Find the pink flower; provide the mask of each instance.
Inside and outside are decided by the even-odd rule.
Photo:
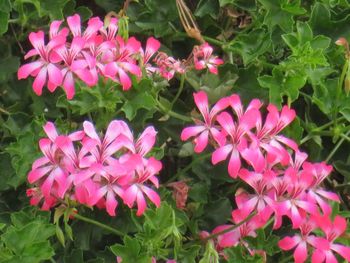
[[[239,177],[253,188],[255,192],[254,194],[248,194],[244,189],[238,189],[236,192],[236,203],[238,208],[232,212],[232,217],[235,222],[240,221],[244,219],[256,209],[258,213],[257,215],[261,217],[263,220],[267,221],[270,217],[273,212],[273,208],[275,204],[271,181],[275,178],[275,174],[272,170],[267,171],[263,174],[258,173],[249,171],[245,169],[241,169],[239,173]]]
[[[44,155],[44,157],[39,158],[33,163],[32,168],[28,175],[28,180],[31,184],[35,183],[39,185],[42,193],[44,197],[49,198],[53,192],[52,189],[57,187],[57,196],[55,197],[63,198],[71,184],[70,180],[68,178],[70,174],[74,172],[77,167],[77,157],[73,145],[73,140],[78,138],[77,134],[73,134],[70,136],[60,136],[58,135],[53,123],[48,122],[44,127],[44,129],[49,137],[50,138],[44,138],[39,141],[39,146]]]
[[[219,248],[225,248],[229,247],[236,246],[240,243],[247,245],[243,239],[245,237],[250,236],[252,237],[256,237],[256,232],[254,231],[261,227],[266,223],[266,221],[262,221],[258,216],[255,216],[247,222],[236,228],[232,230],[217,237],[217,241]],[[219,233],[228,229],[233,226],[231,225],[222,225],[215,228],[212,233],[215,234]],[[239,221],[235,223],[239,223],[241,221]]]
[[[326,177],[330,174],[332,170],[332,166],[328,165],[324,163],[316,163],[314,164],[307,162],[303,164],[304,173],[308,173],[313,176],[313,182],[308,192],[308,199],[312,202],[316,203],[320,206],[322,210],[325,215],[329,215],[332,210],[330,204],[326,201],[327,199],[332,201],[341,202],[337,194],[329,191],[324,190],[320,185]]]
[[[294,259],[295,263],[301,263],[305,262],[308,256],[307,250],[308,244],[310,244],[314,246],[317,246],[317,239],[314,235],[310,235],[311,232],[316,228],[316,224],[311,220],[305,220],[299,227],[300,231],[300,235],[298,234],[292,237],[287,236],[282,239],[278,242],[279,247],[283,250],[290,250],[296,247],[295,251],[294,252]]]
[[[55,49],[55,50],[64,62],[64,66],[61,71],[62,72],[63,80],[62,86],[66,93],[68,99],[72,99],[74,97],[75,91],[74,77],[73,72],[77,76],[88,85],[91,86],[96,85],[95,80],[87,68],[88,64],[86,60],[81,57],[81,52],[85,44],[85,40],[77,35],[73,39],[71,44],[69,48],[66,46],[61,46]]]
[[[158,52],[158,54],[154,60],[156,65],[159,66],[157,70],[162,77],[168,80],[168,81],[174,77],[175,73],[184,74],[186,70],[186,67],[184,63],[179,60],[177,60],[174,58],[169,56],[163,52]]]
[[[292,140],[281,135],[276,135],[294,120],[295,116],[295,110],[290,109],[286,106],[283,107],[281,113],[279,113],[277,108],[271,104],[267,107],[268,111],[264,125],[262,123],[261,116],[259,115],[257,120],[255,133],[249,133],[250,136],[253,142],[253,145],[257,152],[257,155],[260,156],[264,155],[263,151],[267,153],[267,160],[270,162],[280,162],[285,165],[289,164],[290,157],[288,152],[283,145],[286,145],[295,151],[299,150],[298,149],[297,144]]]
[[[116,38],[117,48],[111,51],[113,52],[109,55],[112,56],[111,61],[106,65],[104,73],[105,76],[121,84],[124,90],[130,89],[132,83],[130,78],[126,72],[129,72],[135,76],[140,77],[142,73],[134,58],[135,54],[139,52],[141,46],[140,42],[135,39],[134,37],[130,38],[125,43],[124,39],[118,36]]]
[[[151,74],[152,73],[156,72],[157,68],[153,66],[149,63],[153,55],[159,50],[160,46],[160,42],[156,39],[152,37],[151,37],[147,39],[146,47],[144,51],[141,47],[140,51],[141,59],[141,63],[145,68],[147,73]]]
[[[212,158],[212,162],[214,165],[226,159],[230,154],[230,158],[228,168],[229,175],[234,178],[236,178],[241,167],[241,161],[240,157],[243,151],[247,148],[248,144],[247,138],[245,136],[248,131],[254,127],[256,123],[257,113],[257,109],[252,109],[245,112],[240,119],[236,122],[234,122],[232,117],[229,113],[225,112],[220,113],[217,117],[217,120],[227,135],[228,139],[226,144],[216,149],[213,153]]]
[[[285,200],[281,201],[276,204],[275,208],[278,214],[283,214],[288,216],[291,220],[294,228],[298,228],[306,216],[306,212],[313,215],[317,214],[318,210],[316,204],[307,200],[306,190],[308,190],[312,182],[312,178],[308,174],[296,172],[291,166],[285,172],[283,180],[285,180],[288,182],[287,195],[283,197]]]
[[[137,164],[136,165],[135,173],[132,176],[131,182],[129,187],[125,191],[123,197],[124,202],[131,208],[136,201],[138,209],[136,215],[141,216],[144,212],[146,208],[146,201],[144,195],[145,194],[150,200],[153,203],[158,207],[160,206],[160,199],[158,194],[153,190],[149,187],[145,185],[148,181],[152,183],[155,187],[159,187],[158,179],[154,176],[161,170],[162,166],[161,162],[152,157],[145,162],[137,155],[130,157],[133,158]]]
[[[210,111],[209,110],[207,94],[203,91],[193,94],[195,103],[203,117],[204,121],[196,120],[196,126],[187,127],[182,131],[181,136],[182,141],[187,140],[192,137],[196,137],[194,141],[195,145],[194,152],[198,153],[202,152],[206,147],[211,137],[221,146],[225,143],[225,136],[221,132],[219,127],[215,123],[217,115],[219,112],[225,109],[229,106],[229,100],[226,98],[221,99],[214,105]]]
[[[342,257],[347,261],[350,262],[350,247],[345,246],[341,244],[335,243],[333,242],[345,232],[347,227],[347,223],[345,219],[340,216],[335,216],[333,224],[327,215],[323,216],[316,216],[315,219],[318,225],[322,230],[325,234],[325,238],[318,238],[316,243],[314,244],[315,250],[312,256],[312,263],[321,262],[338,262],[336,258],[333,253],[334,252],[338,253]]]
[[[206,68],[208,68],[210,72],[214,74],[218,74],[217,66],[222,64],[224,63],[222,59],[217,58],[217,56],[213,56],[212,53],[213,53],[213,49],[208,43],[204,43],[203,45],[197,46],[193,49],[193,57],[195,68],[195,69],[200,70]]]
[[[67,22],[71,32],[74,37],[81,37],[85,40],[87,40],[95,36],[98,31],[103,27],[103,23],[98,17],[94,17],[90,18],[88,22],[88,26],[82,34],[81,29],[81,19],[79,15],[75,13],[75,15],[67,17]]]
[[[61,85],[63,78],[62,74],[59,67],[55,63],[52,58],[53,52],[56,48],[65,44],[66,38],[65,34],[59,34],[54,37],[45,45],[44,35],[44,31],[40,31],[36,33],[32,32],[29,36],[29,39],[34,48],[34,50],[29,51],[25,57],[25,59],[35,55],[39,55],[40,57],[38,60],[21,66],[18,71],[18,79],[22,79],[26,78],[30,75],[35,77],[33,84],[33,90],[39,97],[42,93],[42,89],[47,82],[48,89],[53,92],[57,86]]]

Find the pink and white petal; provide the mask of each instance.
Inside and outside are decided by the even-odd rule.
[[[130,37],[132,38],[129,38],[126,44],[127,49],[132,53],[135,53],[139,51],[141,47],[141,43],[134,37]]]
[[[42,94],[42,89],[46,82],[47,78],[47,69],[46,67],[42,67],[40,71],[36,77],[33,83],[33,89],[35,93],[39,96]]]
[[[44,38],[45,35],[43,31],[40,31],[36,32],[31,32],[29,35],[29,39],[33,47],[39,51],[38,49],[44,46],[45,45]]]
[[[326,261],[324,262],[329,263],[338,263],[338,260],[337,259],[332,252],[333,251],[327,251],[325,252],[326,256]]]
[[[47,122],[43,127],[44,130],[46,134],[52,142],[54,142],[58,135],[56,128],[54,124],[55,123],[49,122]]]
[[[346,231],[347,227],[347,223],[346,219],[342,217],[337,215],[334,219],[334,223],[333,224],[334,228],[334,232],[336,232],[339,237],[341,235]]]
[[[146,63],[152,55],[156,52],[157,52],[160,47],[160,42],[156,39],[152,37],[151,37],[147,39],[145,56],[147,60]]]
[[[47,157],[43,156],[45,157],[41,157],[37,159],[36,159],[32,165],[32,170],[36,169],[50,162],[50,161]]]
[[[239,152],[235,149],[233,149],[231,155],[231,157],[229,161],[228,168],[228,172],[231,177],[236,178],[241,167],[241,163],[240,156]]]
[[[92,86],[96,85],[97,81],[97,79],[92,76],[91,72],[87,69],[77,69],[79,70],[75,70],[74,72],[79,78],[80,79],[86,84],[91,87]]]
[[[200,133],[206,129],[205,126],[192,126],[183,129],[181,135],[181,140],[183,141],[187,140],[191,137],[195,136]]]
[[[222,127],[229,135],[233,136],[235,135],[236,127],[236,126],[233,120],[231,115],[227,112],[222,112],[217,116],[217,120]]]
[[[65,76],[63,82],[63,88],[66,94],[67,99],[69,100],[73,98],[75,94],[75,90],[74,79],[72,72],[68,71]]]
[[[233,148],[234,147],[230,144],[223,146],[215,150],[212,155],[212,162],[214,165],[222,161],[227,159],[227,157],[232,150]]]
[[[335,193],[328,191],[326,191],[320,188],[319,187],[316,191],[316,193],[328,199],[336,202],[340,202],[340,200],[339,196]]]
[[[75,36],[81,36],[81,23],[80,16],[77,14],[75,14],[75,15],[67,17],[67,22],[70,29],[74,37]]]
[[[298,209],[295,205],[292,205],[291,207],[289,216],[292,222],[292,224],[294,229],[299,227],[301,224],[303,220],[303,218],[300,213]]]
[[[26,53],[24,57],[25,61],[26,60],[31,57],[34,56],[39,55],[38,51],[36,49],[32,49]]]
[[[151,201],[151,202],[155,204],[156,207],[159,207],[160,206],[160,202],[161,202],[160,198],[157,192],[156,192],[150,188],[146,186],[142,186],[142,190],[147,196]]]
[[[44,64],[40,59],[39,61],[37,61],[25,64],[21,66],[18,70],[17,75],[18,79],[24,79],[28,77],[31,73],[41,68]]]
[[[211,64],[207,64],[207,66],[209,70],[210,73],[217,75],[218,74],[218,70],[217,67]]]
[[[345,246],[341,244],[331,244],[331,249],[338,253],[340,255],[349,262],[350,262],[350,247]]]
[[[139,216],[141,216],[144,212],[146,209],[147,205],[144,197],[141,191],[140,190],[137,194],[137,211],[136,215]]]
[[[120,121],[114,120],[112,121],[111,121],[107,128],[104,138],[103,143],[106,145],[108,145],[113,141],[120,135],[122,131],[122,127],[120,123]]]
[[[36,181],[40,179],[44,176],[50,171],[51,171],[52,167],[50,166],[46,166],[48,167],[44,167],[31,170],[28,175],[28,182],[32,184],[36,182]]]
[[[119,68],[118,69],[118,74],[120,83],[122,86],[123,90],[129,90],[132,84],[130,79],[129,77],[123,69]]]
[[[276,134],[275,139],[281,142],[289,147],[295,151],[298,151],[298,147],[297,143],[293,140],[281,135],[277,135]]]
[[[278,246],[283,250],[290,250],[295,247],[295,246],[301,242],[301,240],[300,236],[296,236],[298,235],[292,237],[288,237],[290,236],[285,237],[278,242]]]
[[[139,153],[143,156],[145,155],[151,150],[155,143],[156,139],[156,135],[157,133],[153,126],[149,126],[151,127],[147,127],[142,134],[141,134],[136,143],[136,147]]]
[[[295,262],[296,263],[302,263],[306,261],[307,257],[307,245],[305,241],[301,241],[297,247],[296,248],[293,254]]]
[[[137,77],[141,77],[142,73],[140,68],[136,64],[128,62],[121,62],[119,63],[120,65],[124,70],[128,71],[134,75],[139,76]]]
[[[51,189],[53,185],[54,179],[54,177],[52,176],[48,176],[47,178],[40,187],[42,194],[44,195],[42,196],[49,197],[51,193]]]
[[[131,208],[133,205],[135,201],[137,196],[140,191],[136,185],[134,184],[135,185],[131,185],[124,193],[123,200],[125,204]]]
[[[94,125],[90,122],[88,121],[84,121],[83,125],[84,131],[86,134],[86,135],[95,140],[101,144],[100,139],[97,133],[96,132]]]
[[[115,216],[116,215],[115,210],[118,204],[118,203],[113,192],[114,191],[109,190],[108,192],[107,190],[106,203],[106,209],[107,213],[111,216]]]
[[[197,153],[201,153],[206,147],[208,143],[209,132],[208,130],[204,130],[199,136],[194,139],[195,144],[194,151]]]
[[[209,117],[208,100],[207,94],[203,91],[199,91],[199,92],[193,94],[194,99],[195,103],[196,104],[198,108],[205,120],[207,120]]]
[[[300,200],[296,200],[295,203],[297,206],[303,209],[309,213],[312,214],[318,214],[319,212],[317,207],[314,203],[306,201]]]

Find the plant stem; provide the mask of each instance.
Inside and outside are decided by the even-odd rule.
[[[223,47],[227,45],[228,44],[224,42],[207,36],[203,36],[202,34],[203,39],[207,41],[209,43],[217,45],[223,48]],[[176,34],[176,35],[181,36],[188,37],[188,35],[186,33],[177,31]]]
[[[185,73],[181,75],[180,81],[180,85],[176,95],[175,96],[171,103],[171,108],[173,108],[173,106],[178,99],[183,90],[184,86],[185,77]]]
[[[203,239],[201,239],[202,242],[206,242],[211,239],[215,238],[219,236],[229,232],[239,227],[250,220],[250,219],[256,215],[256,211],[254,211],[254,212],[247,217],[247,218],[235,225],[233,225],[233,226],[221,231],[214,234],[212,234],[207,237]]]
[[[341,138],[333,149],[328,156],[325,161],[325,162],[329,162],[329,161],[341,145],[344,141],[345,140],[347,139],[349,134],[350,134],[350,129],[345,135],[343,134],[339,135],[341,136]]]
[[[192,120],[191,118],[181,114],[174,112],[169,109],[168,109],[157,100],[157,104],[160,111],[161,111],[165,114],[169,114],[168,115],[181,120],[187,122],[192,122]]]
[[[112,233],[118,236],[122,236],[121,237],[125,235],[124,233],[109,226],[94,220],[83,216],[79,214],[75,214],[72,216],[77,219],[91,224],[95,225]]]

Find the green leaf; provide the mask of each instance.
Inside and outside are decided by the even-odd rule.
[[[147,256],[146,255],[142,253],[140,255],[141,247],[139,242],[137,239],[129,237],[130,236],[125,236],[123,240],[124,241],[124,245],[116,244],[110,247],[111,251],[117,256],[119,256],[126,262],[130,262],[151,263],[151,257]]]
[[[64,234],[62,230],[59,226],[60,225],[56,224],[56,236],[59,241],[64,248],[65,246],[65,239]]]
[[[306,12],[306,10],[300,7],[300,0],[291,2],[287,0],[257,0],[262,4],[266,10],[266,14],[264,19],[264,23],[268,26],[271,32],[275,26],[279,26],[284,32],[291,32],[293,28],[293,19],[294,15],[298,15],[302,14]]]
[[[154,108],[156,104],[156,102],[154,98],[149,94],[145,93],[140,93],[137,95],[132,99],[128,101],[122,106],[122,110],[125,114],[127,119],[132,120],[134,119],[138,111],[138,110],[143,109],[150,110]]]
[[[216,18],[219,10],[219,4],[217,0],[200,0],[194,13],[195,16],[202,17],[206,15],[209,15],[213,17],[214,18]]]
[[[81,21],[85,21],[89,19],[93,14],[91,10],[87,7],[83,6],[79,6],[75,11],[80,15],[81,19]]]
[[[230,43],[229,49],[240,54],[242,56],[244,64],[247,65],[252,62],[261,55],[265,53],[269,49],[271,45],[271,40],[269,34],[264,29],[255,29],[248,33],[244,34],[240,34],[235,38],[233,42]]]
[[[11,3],[10,0],[0,0],[0,9],[1,11],[9,13],[12,9]]]
[[[5,33],[7,32],[8,28],[8,21],[10,17],[10,16],[9,12],[7,12],[0,10],[0,36]]]
[[[0,60],[0,82],[4,82],[8,80],[10,76],[13,76],[13,73],[16,73],[19,67],[20,61],[19,57],[15,56],[8,56],[10,57],[2,58]],[[0,29],[2,25],[0,20],[0,22]],[[0,19],[1,21],[1,17]]]
[[[279,68],[275,67],[272,72],[272,76],[266,75],[258,78],[260,85],[265,88],[269,89],[270,98],[270,102],[281,108],[282,99],[284,95],[288,96],[291,102],[297,99],[299,95],[299,90],[305,85],[306,81],[306,77],[298,74],[292,73],[288,74],[282,72]]]

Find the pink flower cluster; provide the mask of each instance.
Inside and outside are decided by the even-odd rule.
[[[136,141],[127,124],[123,121],[113,120],[109,125],[104,136],[98,134],[91,122],[85,121],[82,130],[66,135],[59,135],[53,123],[49,122],[43,127],[48,138],[41,138],[38,145],[44,156],[34,162],[28,176],[28,182],[36,186],[27,190],[27,195],[31,197],[30,201],[31,205],[41,205],[43,210],[47,210],[68,198],[88,206],[97,206],[105,209],[109,215],[115,216],[115,211],[118,204],[117,197],[131,208],[136,204],[138,217],[143,214],[147,206],[146,198],[159,207],[160,203],[160,196],[151,188],[151,184],[158,189],[159,185],[156,175],[162,168],[161,162],[152,157],[147,156],[150,152],[155,142],[157,133],[152,126],[146,128]]]
[[[67,18],[68,27],[62,27],[62,21],[53,21],[50,26],[49,39],[45,42],[45,35],[43,31],[29,33],[29,39],[33,47],[23,58],[27,59],[35,56],[38,60],[22,65],[18,71],[18,78],[23,79],[29,76],[35,77],[33,84],[33,90],[39,97],[45,84],[50,92],[54,92],[58,86],[62,86],[68,99],[73,99],[75,92],[75,79],[79,79],[91,87],[97,84],[99,76],[110,79],[120,84],[124,90],[129,90],[132,84],[131,77],[142,78],[142,72],[149,74],[158,74],[169,80],[177,73],[183,74],[188,69],[194,66],[198,70],[208,68],[210,72],[217,74],[217,66],[224,62],[212,54],[214,49],[206,43],[195,47],[192,53],[193,61],[183,61],[177,60],[162,52],[157,53],[161,43],[153,37],[148,38],[145,49],[136,38],[132,37],[126,40],[118,35],[118,19],[112,17],[106,26],[97,16],[89,19],[86,29],[82,30],[80,15],[76,14]]]
[[[245,109],[242,104],[239,96],[235,94],[221,99],[209,109],[207,94],[202,91],[194,94],[194,99],[203,119],[195,119],[195,126],[185,128],[182,132],[181,139],[186,140],[193,138],[195,152],[200,153],[210,144],[215,148],[211,159],[214,165],[228,159],[228,173],[233,178],[238,178],[247,184],[249,190],[240,188],[236,191],[235,198],[237,208],[232,211],[232,219],[235,224],[248,220],[240,226],[235,229],[230,225],[219,226],[213,230],[214,234],[219,234],[216,243],[219,250],[228,247],[240,245],[249,246],[242,238],[249,236],[256,236],[255,230],[266,225],[270,219],[274,221],[274,229],[280,228],[283,216],[289,218],[293,228],[301,232],[293,237],[285,237],[279,243],[280,249],[287,250],[296,247],[294,254],[295,262],[304,262],[308,256],[308,251],[313,251],[312,262],[337,262],[334,252],[350,262],[350,248],[335,242],[336,238],[342,235],[346,229],[346,220],[338,215],[333,224],[330,218],[332,211],[330,201],[340,202],[339,197],[334,193],[323,188],[322,183],[332,171],[332,167],[324,163],[316,163],[306,162],[307,154],[300,151],[297,144],[292,140],[279,134],[281,130],[291,123],[295,117],[295,111],[285,106],[279,111],[274,105],[268,104],[266,118],[262,116],[262,102],[257,99],[252,100]],[[323,231],[323,236],[310,235],[315,229]],[[228,228],[234,229],[221,235],[220,232]],[[247,220],[250,215],[251,219]]]

